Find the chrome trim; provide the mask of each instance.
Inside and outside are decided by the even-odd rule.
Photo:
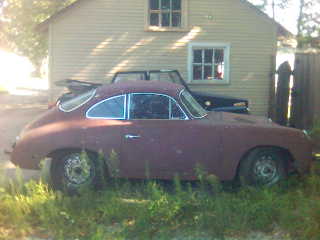
[[[113,120],[125,120],[126,118],[126,104],[127,94],[121,94],[123,95],[119,95],[108,98],[101,101],[97,103],[96,103],[92,106],[86,111],[86,118],[91,119],[96,119]],[[90,118],[89,113],[92,109],[100,104],[101,104],[109,100],[111,100],[115,98],[123,97],[124,95],[124,114],[122,118],[115,118],[99,117],[91,117]]]
[[[79,108],[89,102],[96,94],[96,89],[92,89],[94,90],[90,90],[87,92],[92,91],[93,91],[92,94],[86,101],[75,107],[70,110],[67,111],[65,110],[61,107],[63,103],[60,103],[60,101],[56,104],[60,104],[59,105],[58,107],[60,111],[67,113],[71,112]],[[78,97],[79,97],[83,94],[76,96],[75,98]],[[74,99],[74,98],[72,99],[68,99],[70,100],[66,101],[67,102]],[[84,94],[86,93],[82,93]]]
[[[179,94],[179,97],[181,102],[187,110],[188,112],[192,117],[196,119],[200,119],[205,117],[209,114],[206,114],[200,117],[197,117],[192,114],[188,108],[183,102],[181,98],[181,94],[185,91],[188,91],[184,89],[182,89]]]
[[[172,97],[168,95],[164,94],[157,93],[151,92],[147,92],[145,93],[132,93],[128,94],[129,96],[128,109],[128,120],[182,120],[182,121],[186,120],[190,120],[190,119],[183,109],[181,107],[179,103]],[[169,100],[173,100],[177,105],[184,115],[186,117],[183,119],[172,119],[170,115],[170,119],[130,119],[130,113],[131,99],[131,95],[155,95],[164,96],[169,98]]]
[[[140,135],[135,135],[127,134],[126,136],[125,134],[125,139],[137,139],[141,137]]]

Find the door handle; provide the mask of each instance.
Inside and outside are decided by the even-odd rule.
[[[141,137],[139,135],[135,135],[127,134],[126,136],[125,134],[125,139],[137,139]]]

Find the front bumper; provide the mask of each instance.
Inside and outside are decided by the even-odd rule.
[[[312,155],[312,160],[315,162],[320,162],[320,153],[315,153],[315,151]]]

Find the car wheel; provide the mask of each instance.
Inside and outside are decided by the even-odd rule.
[[[240,180],[242,184],[249,185],[269,186],[273,185],[277,183],[281,180],[286,178],[287,176],[286,161],[280,151],[274,148],[257,148],[249,153],[242,161],[240,165],[239,174]]]
[[[72,151],[63,151],[56,154],[52,159],[51,178],[54,188],[69,193],[73,193],[77,192],[82,189],[92,188],[90,189],[100,188],[102,179],[101,173],[105,173],[98,168],[104,167],[99,165],[98,158],[96,154],[90,152]]]

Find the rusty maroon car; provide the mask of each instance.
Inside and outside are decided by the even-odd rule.
[[[302,131],[277,125],[267,118],[220,112],[206,112],[183,86],[165,82],[144,82],[140,81],[106,85],[93,89],[59,105],[48,111],[26,127],[22,132],[12,151],[11,159],[14,164],[26,169],[38,169],[40,161],[46,158],[51,159],[50,173],[54,186],[58,188],[76,189],[84,185],[96,185],[100,171],[108,177],[143,179],[147,176],[153,179],[171,179],[178,174],[182,180],[197,180],[195,169],[199,164],[210,174],[216,175],[220,180],[237,180],[242,179],[249,184],[258,184],[271,185],[286,177],[291,171],[308,172],[311,163],[312,155],[311,144],[306,133]],[[106,164],[98,164],[102,154]],[[84,158],[82,154],[84,150],[87,154]]]

